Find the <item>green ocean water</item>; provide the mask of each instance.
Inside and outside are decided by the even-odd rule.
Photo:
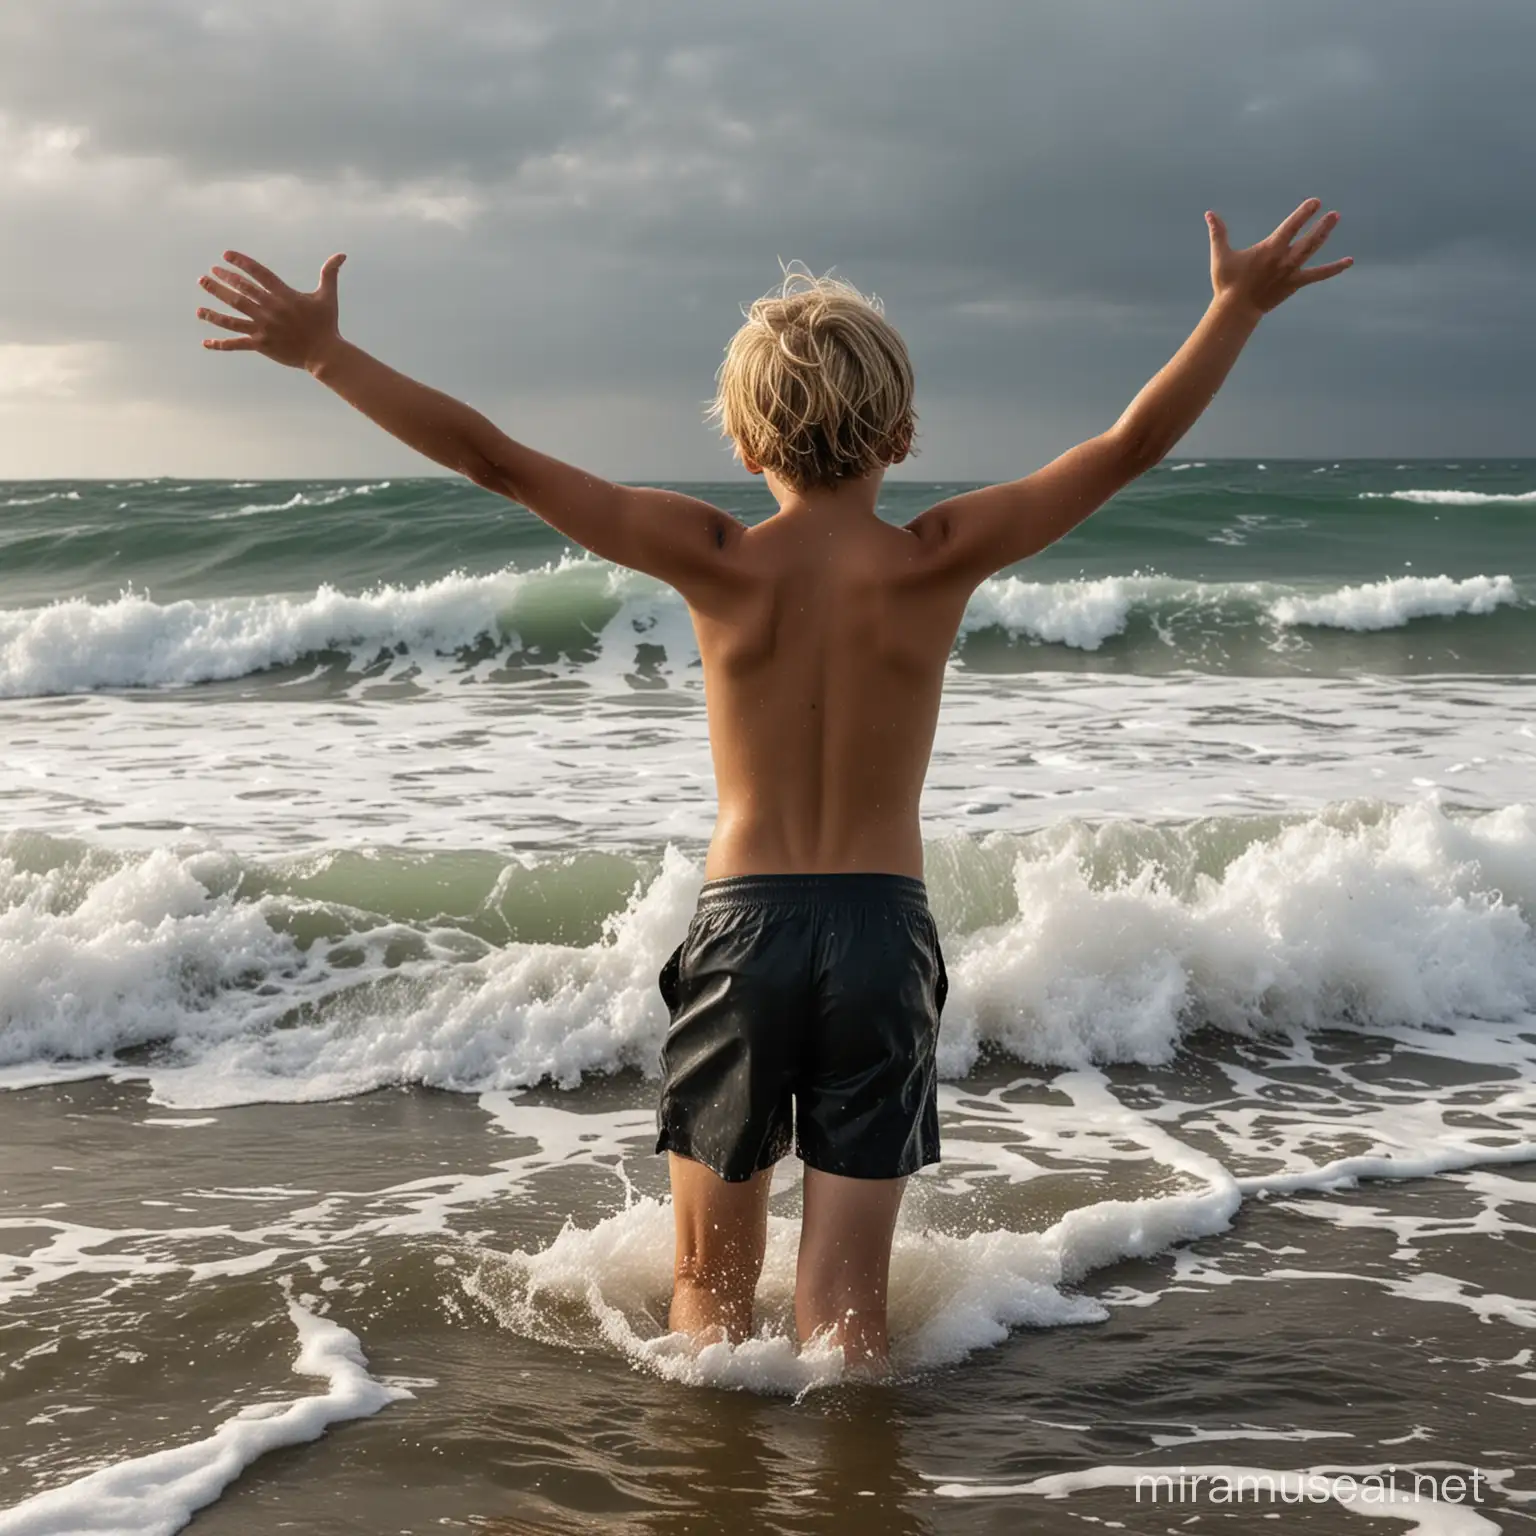
[[[22,694],[230,679],[345,651],[368,661],[387,649],[580,663],[627,603],[666,607],[660,591],[569,568],[576,551],[524,510],[451,478],[367,482],[64,482],[0,484],[0,693]],[[984,585],[972,605],[960,646],[964,665],[984,670],[1308,672],[1512,672],[1527,668],[1536,626],[1536,462],[1227,462],[1167,464],[1131,487],[1055,547]],[[899,523],[962,487],[893,481],[880,514]],[[758,482],[687,487],[751,522],[773,510]],[[68,632],[69,662],[50,666],[32,653],[58,645],[47,624]],[[68,623],[44,605],[74,604]]]

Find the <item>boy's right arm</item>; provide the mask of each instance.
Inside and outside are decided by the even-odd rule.
[[[204,346],[218,351],[253,351],[285,365],[303,368],[382,428],[428,458],[524,506],[574,542],[605,559],[651,574],[678,587],[691,602],[729,578],[742,525],[723,511],[683,493],[655,487],[620,485],[516,442],[473,408],[393,369],[342,338],[338,324],[337,275],[345,256],[332,256],[322,268],[320,284],[312,293],[292,289],[267,267],[238,252],[225,252],[231,267],[214,267],[200,285],[236,313],[199,308],[200,318],[235,335],[204,340]]]
[[[975,582],[1048,546],[1082,521],[1121,488],[1157,464],[1178,443],[1212,400],[1262,316],[1302,287],[1336,275],[1351,265],[1350,257],[1308,269],[1305,265],[1337,223],[1337,213],[1326,214],[1306,235],[1299,235],[1320,204],[1309,198],[1263,242],[1233,252],[1222,220],[1208,212],[1213,298],[1200,323],[1172,360],[1146,385],[1112,428],[1072,449],[1027,478],[966,493],[932,507],[908,525],[946,569]]]

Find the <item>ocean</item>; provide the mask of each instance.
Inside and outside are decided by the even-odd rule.
[[[0,1534],[208,1532],[958,1532],[1229,1529],[1523,1531],[1536,1516],[1536,461],[1180,461],[1163,464],[1056,546],[978,590],[955,647],[924,803],[927,878],[952,981],[940,1037],[943,1162],[912,1180],[892,1261],[893,1380],[845,1383],[836,1351],[796,1350],[791,1323],[799,1164],[779,1165],[756,1339],[690,1354],[664,1329],[672,1243],[664,1161],[651,1152],[663,1009],[654,981],[696,898],[714,804],[697,652],[682,602],[656,583],[583,556],[522,510],[453,480],[4,482],[0,502]],[[880,514],[901,522],[958,488],[906,481],[886,486]],[[689,486],[749,520],[772,511],[760,485]]]

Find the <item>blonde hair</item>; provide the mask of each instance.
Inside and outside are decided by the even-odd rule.
[[[717,376],[717,395],[707,414],[734,443],[738,458],[748,458],[802,492],[860,477],[908,452],[915,423],[912,367],[904,341],[884,317],[881,301],[830,275],[818,277],[794,263],[784,270],[783,284],[744,309],[745,323],[732,338]]]

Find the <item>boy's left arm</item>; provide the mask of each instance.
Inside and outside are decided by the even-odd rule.
[[[203,341],[211,350],[256,351],[288,366],[302,367],[376,424],[427,457],[524,506],[574,542],[602,557],[686,589],[718,573],[744,528],[734,518],[707,503],[678,492],[616,484],[513,441],[478,411],[393,369],[341,337],[338,326],[337,273],[345,257],[333,256],[323,266],[319,285],[313,292],[297,292],[254,259],[232,250],[224,258],[240,271],[216,266],[200,285],[238,313],[199,309],[199,317],[236,335]]]

